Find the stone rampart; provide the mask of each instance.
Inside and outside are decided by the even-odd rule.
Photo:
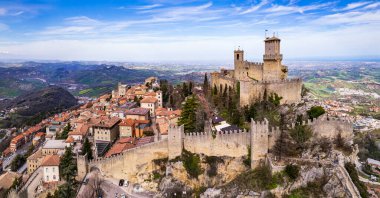
[[[287,104],[299,102],[301,100],[301,96],[302,80],[300,79],[285,79],[287,80],[275,81],[264,81],[260,82],[244,81],[240,81],[240,105],[243,106],[251,104],[252,102],[262,100],[266,89],[268,94],[275,93],[282,97],[281,104]]]
[[[89,170],[94,167],[98,168],[104,176],[120,179],[124,178],[129,178],[137,173],[145,165],[149,165],[150,162],[155,159],[165,158],[168,157],[168,141],[169,140],[165,139],[160,141],[147,144],[131,149],[127,150],[123,153],[106,158],[99,158],[88,162]]]
[[[245,131],[228,131],[230,132],[218,133],[213,136],[212,134],[204,132],[194,133],[185,134],[184,139],[184,148],[189,151],[193,153],[204,154],[210,156],[220,156],[239,157],[246,156],[248,152],[248,147],[250,144],[250,133]]]

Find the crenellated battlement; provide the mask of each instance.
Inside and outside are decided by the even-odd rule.
[[[266,81],[252,82],[255,84],[273,84],[288,83],[298,83],[303,81],[299,78],[294,78],[292,79],[276,80],[270,81]]]

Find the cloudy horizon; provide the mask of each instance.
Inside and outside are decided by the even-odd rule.
[[[281,0],[275,1],[266,0],[256,1],[206,1],[184,0],[177,1],[147,0],[132,2],[76,1],[72,0],[51,2],[43,0],[33,1],[18,0],[13,2],[0,2],[0,59],[51,60],[74,61],[72,60],[151,62],[169,61],[186,62],[228,61],[232,60],[232,51],[239,47],[245,50],[247,59],[260,61],[262,57],[265,29],[270,37],[275,31],[282,40],[282,51],[285,59],[293,60],[318,59],[324,60],[335,59],[349,60],[360,59],[380,59],[380,1],[325,1],[306,2],[294,0],[286,1]]]

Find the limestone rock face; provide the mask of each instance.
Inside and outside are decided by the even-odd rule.
[[[198,178],[190,178],[187,173],[185,168],[183,166],[182,162],[177,162],[172,165],[172,173],[173,177],[184,183],[189,186],[194,188],[201,187],[215,187],[223,185],[229,182],[233,179],[238,175],[247,170],[248,170],[248,167],[244,165],[242,158],[220,157],[225,162],[221,163],[218,163],[217,168],[217,175],[211,178],[207,173],[207,169],[209,171],[210,165],[204,162],[204,156],[201,156],[201,167],[203,171],[203,174],[199,175]]]

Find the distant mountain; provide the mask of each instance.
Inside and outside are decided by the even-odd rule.
[[[0,111],[4,110],[8,111],[12,109],[14,110],[6,120],[2,120],[4,125],[18,126],[31,122],[33,123],[38,121],[46,117],[46,116],[61,112],[65,110],[75,106],[78,104],[76,99],[71,93],[64,89],[60,87],[56,86],[48,86],[48,87],[35,91],[30,92],[19,96],[13,99],[9,100],[4,100],[0,102]]]

